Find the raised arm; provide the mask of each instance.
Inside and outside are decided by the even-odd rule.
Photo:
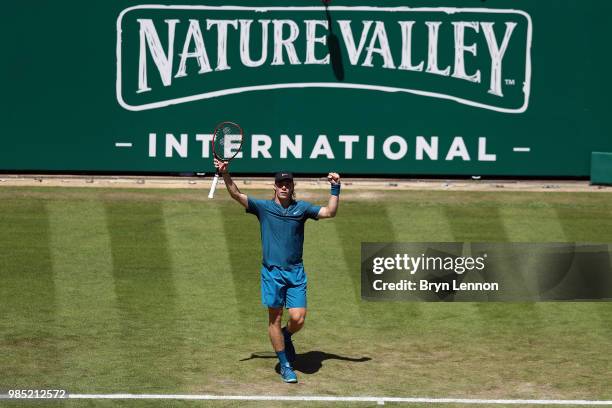
[[[318,214],[318,219],[331,218],[335,217],[339,205],[340,181],[340,175],[337,173],[328,173],[328,180],[331,185],[331,192],[327,206],[321,208]]]
[[[248,199],[246,194],[241,193],[228,172],[228,162],[221,161],[216,159],[214,159],[215,166],[220,174],[222,174],[226,187],[231,197],[238,202],[244,207],[247,208],[248,206]]]

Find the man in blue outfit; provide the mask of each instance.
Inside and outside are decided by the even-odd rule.
[[[294,183],[292,173],[280,172],[275,175],[274,196],[272,200],[261,200],[252,198],[240,192],[228,173],[228,163],[215,160],[215,166],[223,176],[226,187],[231,197],[245,207],[247,213],[254,214],[260,221],[262,248],[261,287],[262,303],[268,307],[269,317],[268,331],[272,345],[280,361],[280,370],[283,381],[290,383],[297,383],[297,377],[290,364],[295,361],[295,351],[291,337],[303,327],[307,309],[306,293],[307,287],[307,280],[302,261],[304,233],[304,224],[309,219],[334,218],[338,209],[340,188],[340,176],[336,173],[328,173],[328,180],[331,184],[331,193],[327,206],[322,207],[294,199]],[[288,308],[289,318],[287,325],[281,329],[283,308]]]

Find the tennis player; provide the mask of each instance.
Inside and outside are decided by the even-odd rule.
[[[262,247],[261,288],[262,303],[268,307],[269,319],[268,331],[271,342],[280,362],[280,373],[283,381],[290,383],[297,383],[297,377],[291,365],[295,360],[296,356],[292,338],[304,325],[307,310],[307,280],[302,261],[304,233],[304,224],[309,219],[315,220],[335,217],[338,208],[340,189],[340,176],[336,173],[328,173],[328,180],[331,185],[331,193],[327,206],[321,207],[302,201],[295,201],[293,174],[286,172],[280,172],[275,174],[274,197],[270,200],[262,200],[249,197],[240,191],[229,175],[227,162],[215,160],[215,166],[223,178],[230,196],[246,208],[246,212],[257,216],[260,223]],[[288,310],[289,318],[286,326],[281,329],[283,307]]]

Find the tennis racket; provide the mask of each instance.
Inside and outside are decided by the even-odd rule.
[[[218,160],[228,162],[235,158],[241,150],[244,137],[242,128],[235,123],[227,121],[218,124],[213,133],[212,145],[213,157]],[[208,198],[213,199],[219,177],[219,173],[217,169],[214,177],[208,197]]]

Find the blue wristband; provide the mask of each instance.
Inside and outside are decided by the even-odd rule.
[[[339,184],[332,184],[331,187],[331,195],[335,196],[339,196],[340,194],[341,185]]]

